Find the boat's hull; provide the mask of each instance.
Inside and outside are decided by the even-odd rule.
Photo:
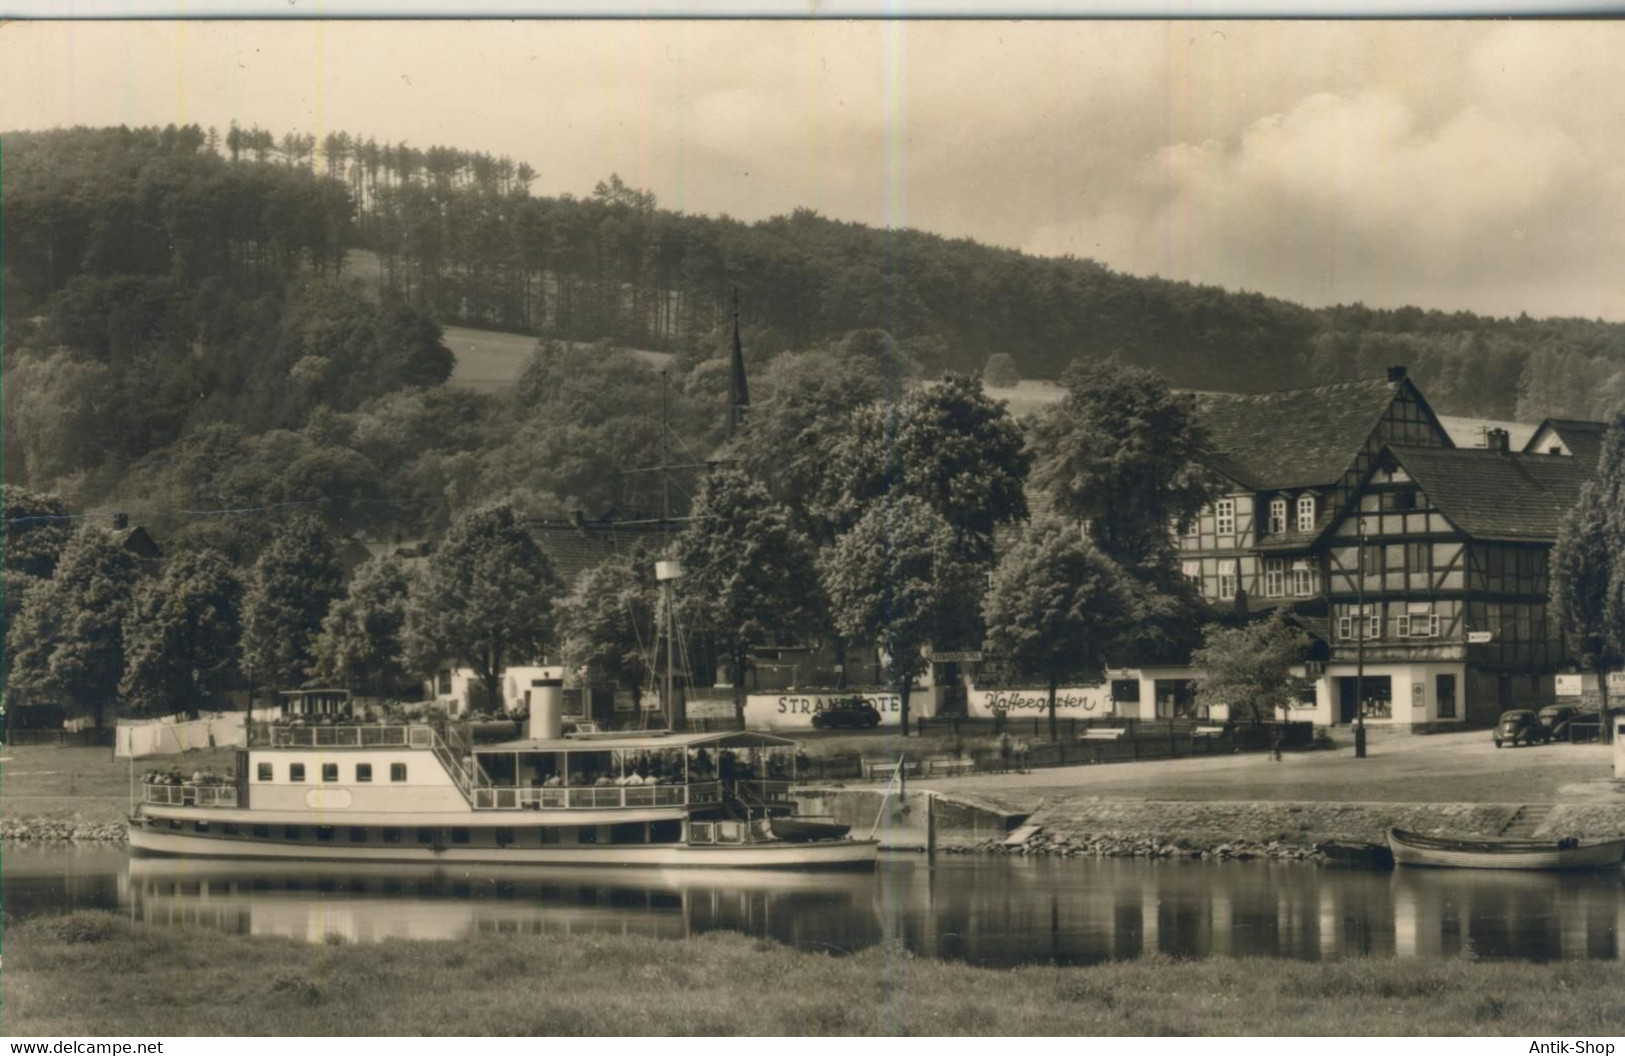
[[[1393,829],[1389,834],[1389,844],[1398,865],[1457,868],[1543,871],[1618,868],[1625,857],[1625,839],[1582,842],[1566,848],[1557,843],[1521,840],[1461,840],[1426,837]]]
[[[795,843],[784,841],[707,845],[674,844],[553,846],[535,848],[439,847],[402,844],[364,846],[292,844],[197,835],[130,826],[127,833],[132,852],[152,855],[343,862],[421,862],[445,864],[608,865],[720,868],[871,868],[877,860],[878,841],[850,839]]]
[[[1317,851],[1321,854],[1323,863],[1329,867],[1386,871],[1395,868],[1395,856],[1387,845],[1353,841],[1331,840],[1317,844]]]

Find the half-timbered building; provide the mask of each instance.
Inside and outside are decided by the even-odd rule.
[[[1561,518],[1595,468],[1601,426],[1580,422],[1544,422],[1523,451],[1511,451],[1505,430],[1489,430],[1488,447],[1458,448],[1402,367],[1382,379],[1253,396],[1208,397],[1198,404],[1213,450],[1208,463],[1223,491],[1178,540],[1183,570],[1220,614],[1238,620],[1284,605],[1314,641],[1301,670],[1308,686],[1293,717],[1330,725],[1351,722],[1363,706],[1365,721],[1427,728],[1489,723],[1504,709],[1552,702],[1555,672],[1569,659],[1549,606],[1548,560]],[[1124,711],[1165,716],[1198,711],[1190,667],[1165,666],[1116,675],[1140,683]]]

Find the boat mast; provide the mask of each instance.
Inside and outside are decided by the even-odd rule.
[[[674,664],[675,630],[670,578],[661,578],[661,604],[664,610],[665,652],[664,686],[662,704],[668,730],[674,728],[676,715],[674,696]],[[662,550],[669,561],[672,557],[670,543],[668,400],[669,373],[663,370],[661,447],[662,527]]]

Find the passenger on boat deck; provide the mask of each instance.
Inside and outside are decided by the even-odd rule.
[[[555,774],[547,779],[542,783],[543,787],[561,787],[564,781],[560,775]]]

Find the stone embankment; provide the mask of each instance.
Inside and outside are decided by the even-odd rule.
[[[1246,860],[1251,859],[1306,859],[1316,857],[1315,844],[1332,839],[1382,843],[1393,826],[1427,833],[1494,836],[1516,813],[1518,804],[1414,804],[1376,803],[1127,801],[1089,799],[1045,805],[1028,819],[1039,831],[1020,845],[1007,846],[1003,838],[984,838],[957,844],[939,840],[939,848],[955,853]],[[1625,805],[1558,805],[1536,835],[1600,837],[1625,833]]]
[[[85,842],[124,843],[128,839],[123,822],[103,823],[90,822],[76,816],[72,818],[0,818],[0,841],[35,842]]]

